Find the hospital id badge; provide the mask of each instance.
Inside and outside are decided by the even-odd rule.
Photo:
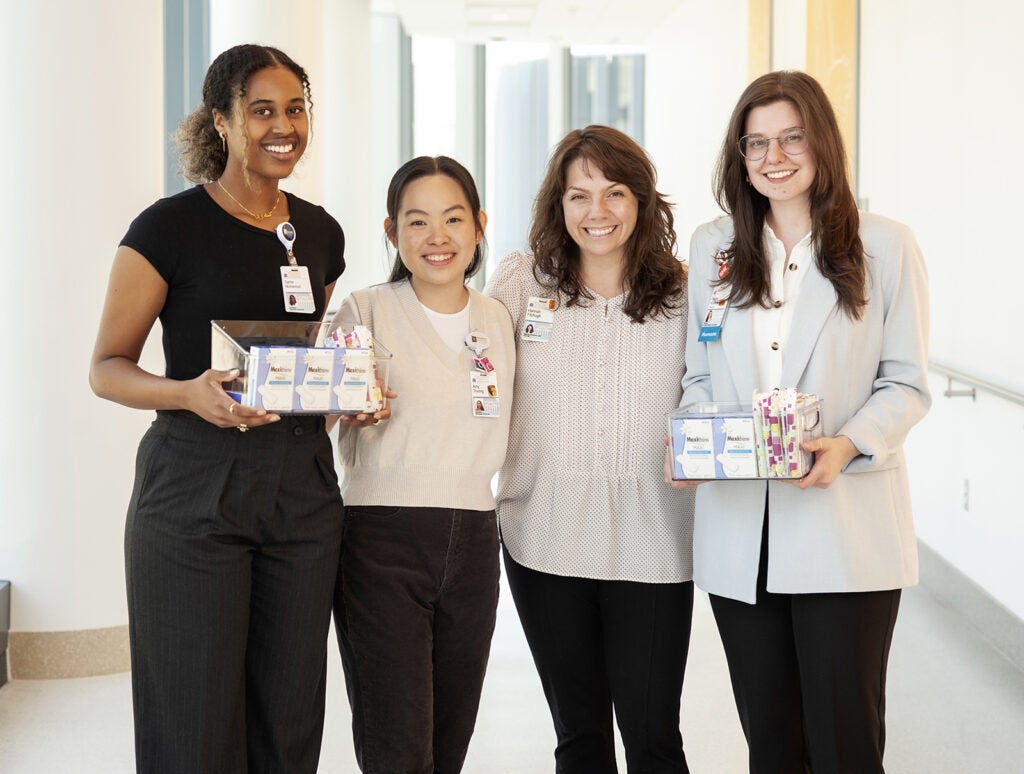
[[[726,315],[729,308],[729,298],[731,291],[730,285],[723,284],[713,288],[701,327],[698,342],[713,342],[719,340]]]
[[[281,274],[285,311],[290,313],[311,314],[316,311],[314,299],[307,266],[282,266]]]
[[[473,416],[498,418],[500,414],[496,372],[492,371],[488,372],[472,371],[470,375],[471,399],[471,407]]]
[[[554,313],[557,307],[557,300],[532,296],[527,299],[527,306],[525,311],[523,327],[520,334],[523,341],[547,342],[551,340],[553,326],[555,317]]]

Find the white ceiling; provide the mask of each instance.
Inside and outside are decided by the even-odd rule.
[[[455,38],[475,42],[494,40],[532,41],[559,44],[608,44],[639,45],[685,0],[373,0],[374,11],[398,13],[408,34]]]

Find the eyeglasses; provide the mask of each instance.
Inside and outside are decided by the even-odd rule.
[[[794,127],[784,130],[778,137],[768,138],[757,134],[745,135],[739,140],[738,145],[741,155],[749,161],[757,161],[763,159],[767,154],[772,140],[776,141],[783,152],[789,155],[797,155],[806,151],[808,146],[805,128],[799,127]]]

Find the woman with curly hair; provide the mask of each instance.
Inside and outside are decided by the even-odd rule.
[[[676,256],[671,206],[657,190],[655,168],[641,147],[625,134],[604,125],[571,131],[554,150],[535,203],[529,253],[514,252],[504,258],[487,291],[507,306],[518,334],[515,393],[508,453],[499,480],[497,505],[506,573],[551,711],[557,738],[556,769],[560,774],[616,772],[612,715],[615,711],[630,772],[687,772],[679,725],[680,698],[689,640],[693,595],[691,575],[692,497],[662,485],[665,415],[678,405],[686,334],[686,273]]]
[[[206,74],[202,103],[179,129],[183,171],[199,185],[151,205],[133,221],[116,252],[90,370],[90,383],[98,396],[135,408],[156,410],[157,417],[140,443],[125,540],[137,771],[222,774],[255,771],[316,772],[324,717],[326,641],[341,538],[342,504],[323,416],[284,416],[240,405],[223,388],[238,372],[210,370],[210,319],[319,322],[344,266],[344,236],[338,223],[321,208],[278,189],[304,153],[309,137],[309,83],[305,71],[282,51],[264,46],[241,44],[217,56]],[[137,363],[155,320],[162,322],[165,374],[147,373]],[[287,251],[274,230],[286,221],[293,227],[294,251]]]

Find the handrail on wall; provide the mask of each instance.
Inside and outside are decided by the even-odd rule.
[[[975,400],[978,389],[1019,405],[1024,405],[1024,394],[964,373],[936,361],[929,359],[929,370],[947,377],[947,388],[943,393],[945,397],[970,397]],[[953,389],[953,381],[968,385],[968,389]]]

